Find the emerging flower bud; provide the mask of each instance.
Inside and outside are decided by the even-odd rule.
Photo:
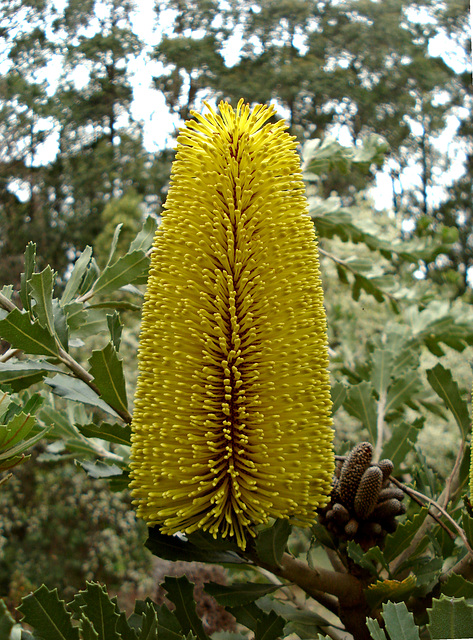
[[[139,374],[133,422],[131,487],[139,515],[166,534],[207,530],[216,537],[231,535],[243,549],[256,524],[267,523],[270,518],[286,518],[303,527],[316,521],[316,510],[327,503],[334,468],[325,316],[315,235],[307,205],[295,143],[282,121],[265,125],[275,109],[258,104],[252,111],[241,100],[235,112],[227,102],[204,116],[197,114],[180,132],[165,214],[156,234],[144,306],[139,351]]]

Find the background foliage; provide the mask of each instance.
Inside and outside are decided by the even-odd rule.
[[[230,612],[238,624],[235,637],[275,638],[294,633],[300,638],[339,637],[343,627],[357,638],[413,637],[460,637],[473,621],[472,516],[463,503],[468,483],[471,372],[468,365],[473,325],[468,269],[471,265],[471,82],[466,68],[468,3],[458,2],[411,4],[399,0],[332,2],[195,2],[187,11],[175,0],[155,6],[156,25],[165,25],[155,47],[141,41],[134,26],[131,2],[68,2],[61,11],[52,3],[9,0],[2,5],[3,58],[0,100],[0,285],[0,334],[4,347],[0,362],[0,594],[13,612],[0,608],[0,635],[13,629],[19,597],[32,590],[19,609],[35,637],[50,637],[52,620],[63,638],[144,638],[194,636],[204,640],[209,632],[193,610],[192,586],[185,577],[170,576],[164,582],[169,604],[138,601],[125,615],[105,591],[155,597],[154,569],[125,492],[140,310],[151,244],[168,181],[173,145],[156,153],[147,150],[143,130],[133,111],[132,69],[137,60],[157,61],[153,83],[177,117],[185,118],[206,99],[275,101],[300,141],[310,209],[319,238],[329,332],[337,454],[343,455],[359,440],[371,441],[377,459],[388,457],[394,462],[394,475],[408,489],[407,512],[384,546],[363,549],[354,542],[334,540],[321,525],[306,533],[280,522],[260,533],[252,557],[244,557],[230,545],[210,543],[204,536],[170,542],[152,530],[147,545],[154,555],[172,561],[201,561],[231,566],[226,587],[207,584],[205,591]],[[330,568],[332,581],[344,581],[341,562],[364,590],[356,606],[369,623],[359,636],[360,620],[338,592],[322,599],[320,583],[313,587],[311,567]],[[375,211],[369,190],[381,170],[390,177],[394,192],[392,210]],[[449,36],[459,66],[432,55],[432,42],[440,33]],[[226,46],[236,32],[243,41],[237,62],[226,61]],[[46,160],[44,142],[52,132],[58,143],[52,159]],[[437,139],[448,125],[454,132],[449,148],[439,146]],[[53,83],[46,72],[55,59],[61,62],[61,76]],[[75,82],[80,68],[88,79],[80,89]],[[416,181],[403,179],[409,167],[416,167]]]

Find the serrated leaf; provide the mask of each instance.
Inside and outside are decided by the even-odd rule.
[[[92,248],[87,245],[75,263],[71,274],[68,280],[61,299],[61,305],[64,306],[72,301],[79,289],[90,262],[92,255]]]
[[[113,315],[109,314],[106,317],[109,330],[111,338],[111,342],[117,353],[120,347],[123,325],[121,321],[119,313],[116,310]]]
[[[453,378],[451,371],[444,368],[441,364],[437,364],[435,367],[427,371],[427,377],[430,384],[439,397],[442,399],[446,406],[453,415],[456,422],[460,430],[463,440],[468,437],[470,429],[470,420],[467,403],[462,398],[456,382]]]
[[[55,297],[52,302],[53,302],[53,311],[54,331],[63,348],[68,352],[69,332],[69,326],[67,321],[67,317],[63,307],[61,307],[58,300]]]
[[[473,545],[473,519],[465,510],[462,514],[462,524],[467,538],[470,545]]]
[[[45,383],[52,388],[52,392],[64,398],[99,408],[117,418],[118,414],[91,389],[86,383],[79,379],[63,374],[57,374],[54,378],[45,380]]]
[[[102,294],[116,290],[125,285],[134,283],[136,279],[147,273],[149,264],[149,259],[143,251],[133,251],[118,259],[114,264],[107,267],[102,273],[95,284],[94,289],[95,294]]]
[[[403,421],[393,428],[390,439],[384,444],[381,455],[382,459],[388,458],[393,462],[394,468],[398,468],[405,459],[408,452],[410,452],[417,439],[421,427],[415,424],[410,424],[405,421]]]
[[[420,640],[418,627],[415,624],[413,614],[409,612],[404,602],[396,603],[388,602],[383,605],[382,612],[388,634],[392,639],[401,640]]]
[[[126,394],[125,381],[123,371],[123,361],[118,358],[115,348],[110,342],[106,347],[100,350],[94,350],[89,360],[90,366],[90,373],[93,377],[96,385],[99,389],[101,393],[101,398],[109,405],[113,408],[126,412],[128,407]]]
[[[347,391],[345,386],[341,383],[334,383],[331,388],[332,410],[332,417],[343,403],[346,397],[346,393]]]
[[[23,598],[21,605],[17,608],[24,617],[23,621],[29,625],[34,629],[36,637],[42,640],[79,640],[78,628],[73,627],[71,620],[71,614],[66,610],[64,601],[59,599],[56,589],[50,590],[44,585],[31,594]]]
[[[254,631],[256,630],[257,623],[263,617],[264,613],[255,603],[248,603],[247,605],[243,605],[238,607],[228,608],[228,610],[235,618],[238,623]]]
[[[377,576],[379,572],[377,564],[380,564],[383,568],[387,569],[388,566],[383,553],[377,546],[369,549],[365,552],[358,543],[349,540],[347,547],[347,551],[350,558],[356,562],[359,566],[368,570],[374,575]]]
[[[20,281],[20,298],[24,309],[29,312],[31,311],[31,307],[30,288],[29,281],[35,269],[36,245],[29,241],[25,251],[24,273],[21,274]]]
[[[384,555],[388,563],[389,563],[397,557],[409,546],[418,530],[428,515],[428,507],[423,507],[418,513],[414,515],[412,519],[398,525],[395,532],[386,537],[384,549]]]
[[[0,363],[0,384],[9,384],[15,393],[26,388],[37,382],[41,381],[48,372],[61,372],[61,369],[46,362],[27,361],[25,362],[9,362]]]
[[[284,628],[286,622],[283,618],[279,616],[273,611],[268,614],[263,614],[263,616],[257,623],[255,633],[255,640],[276,640],[281,637],[282,637]]]
[[[51,426],[50,435],[56,437],[66,440],[71,438],[74,439],[78,438],[78,434],[77,430],[66,415],[62,412],[57,411],[48,405],[41,409],[37,417],[47,425]]]
[[[9,448],[26,438],[35,424],[35,418],[22,412],[15,416],[5,425],[0,425],[0,448]]]
[[[231,585],[222,585],[214,582],[204,583],[204,590],[216,600],[221,605],[225,607],[237,607],[246,605],[278,589],[279,585],[269,584],[253,583],[249,582],[245,583],[235,583]]]
[[[0,640],[9,640],[11,636],[10,637],[11,630],[15,623],[15,621],[9,612],[7,607],[4,601],[0,598]]]
[[[48,433],[49,429],[45,428],[47,429],[43,429],[31,437],[26,440],[20,442],[0,452],[0,461],[22,454],[40,440]]]
[[[285,637],[294,631],[302,639],[314,638],[315,635],[322,630],[321,627],[330,626],[330,622],[314,611],[299,608],[289,603],[280,601],[277,597],[265,596],[258,600],[258,607],[267,613],[273,611],[282,617],[287,622],[284,632]]]
[[[394,353],[386,349],[381,349],[377,348],[372,355],[372,366],[371,381],[376,391],[380,394],[387,390],[390,382],[394,360]]]
[[[83,614],[81,617],[80,625],[81,631],[81,640],[99,640],[99,635],[95,630],[91,621]]]
[[[129,248],[129,252],[140,250],[146,252],[150,249],[153,243],[154,238],[157,227],[157,221],[153,216],[148,216],[142,228],[135,238],[131,243]]]
[[[259,532],[255,542],[257,554],[261,561],[275,567],[279,566],[286,547],[288,538],[292,528],[287,519],[278,519],[272,526]]]
[[[358,418],[367,429],[369,433],[371,442],[376,442],[376,435],[377,413],[376,404],[373,395],[373,386],[369,383],[364,381],[356,385],[352,385],[349,389],[343,405],[347,412],[354,417]]]
[[[195,610],[194,591],[194,586],[184,575],[178,578],[166,576],[162,586],[166,590],[168,599],[174,603],[175,607],[175,614],[180,623],[182,630],[187,635],[190,631],[200,640],[208,640],[208,637],[203,628],[202,622],[197,615]]]
[[[409,595],[413,592],[417,583],[416,578],[412,573],[408,577],[401,581],[392,579],[380,580],[368,586],[365,592],[366,600],[372,609],[378,608],[381,603],[390,600],[396,602],[400,600],[406,600]]]
[[[31,296],[36,302],[33,309],[34,313],[37,317],[40,323],[50,334],[54,335],[54,320],[52,299],[53,293],[53,288],[55,275],[49,264],[42,272],[33,274],[30,279]]]
[[[121,468],[114,464],[108,464],[104,462],[100,461],[90,462],[81,460],[77,462],[87,471],[88,475],[96,479],[101,478],[108,478],[116,476],[121,476],[123,472]]]
[[[387,640],[386,635],[383,629],[381,629],[377,620],[369,618],[366,619],[366,624],[370,633],[372,640]]]
[[[163,559],[174,561],[200,562],[222,564],[239,564],[247,562],[232,551],[224,551],[220,550],[204,549],[176,536],[165,535],[160,532],[158,527],[153,527],[148,529],[149,537],[144,545],[155,555]]]
[[[115,228],[111,243],[110,248],[108,259],[105,268],[107,268],[111,263],[115,254],[116,248],[121,231],[123,227],[123,223],[119,223]]]
[[[422,384],[417,371],[410,371],[402,378],[395,381],[388,389],[385,410],[386,413],[393,411],[403,404],[411,400]]]
[[[171,612],[167,606],[164,604],[157,609],[158,623],[158,636],[159,640],[182,640],[182,631],[181,626],[174,612]]]
[[[31,322],[27,313],[20,313],[19,309],[13,309],[5,318],[0,321],[0,336],[11,344],[13,348],[17,348],[29,354],[40,355],[57,356],[58,348],[54,337],[36,321]]]
[[[142,621],[139,636],[137,636],[137,640],[158,640],[158,618],[156,609],[149,603],[146,603],[146,608],[142,615]]]
[[[79,592],[74,598],[75,608],[80,608],[81,614],[89,619],[97,633],[98,640],[120,640],[116,630],[116,626],[119,616],[116,609],[116,604],[110,598],[105,588],[97,583],[88,582],[86,589]]]
[[[473,583],[459,575],[453,574],[449,576],[446,582],[443,583],[441,587],[442,594],[452,597],[458,598],[462,597],[472,599],[473,597]]]
[[[91,423],[85,425],[76,423],[76,428],[85,436],[89,438],[99,438],[112,443],[128,446],[130,446],[131,440],[131,427],[127,425],[122,427],[119,423],[112,424],[103,422],[99,424]]]
[[[471,638],[473,627],[473,606],[466,603],[465,598],[453,598],[443,595],[438,599],[433,599],[431,609],[427,609],[429,620],[428,628],[431,635],[432,640]]]

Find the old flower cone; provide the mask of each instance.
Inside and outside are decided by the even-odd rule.
[[[265,124],[275,111],[259,104],[252,111],[241,100],[235,112],[227,102],[203,116],[196,114],[180,132],[165,215],[155,237],[143,314],[139,353],[139,374],[133,423],[131,488],[140,517],[166,534],[206,530],[215,536],[233,536],[243,549],[255,526],[274,518],[287,518],[303,527],[315,521],[316,509],[327,502],[333,470],[331,407],[327,366],[326,325],[314,229],[308,214],[296,145],[283,122]]]

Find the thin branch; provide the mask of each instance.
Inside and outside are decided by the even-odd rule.
[[[451,497],[453,481],[457,479],[465,448],[465,441],[462,439],[461,445],[458,452],[452,471],[447,479],[445,489],[442,493],[443,500],[443,507],[446,508],[449,502]]]
[[[0,293],[0,306],[2,307],[9,312],[15,310],[13,309],[17,309],[17,306],[8,299],[7,297]]]

